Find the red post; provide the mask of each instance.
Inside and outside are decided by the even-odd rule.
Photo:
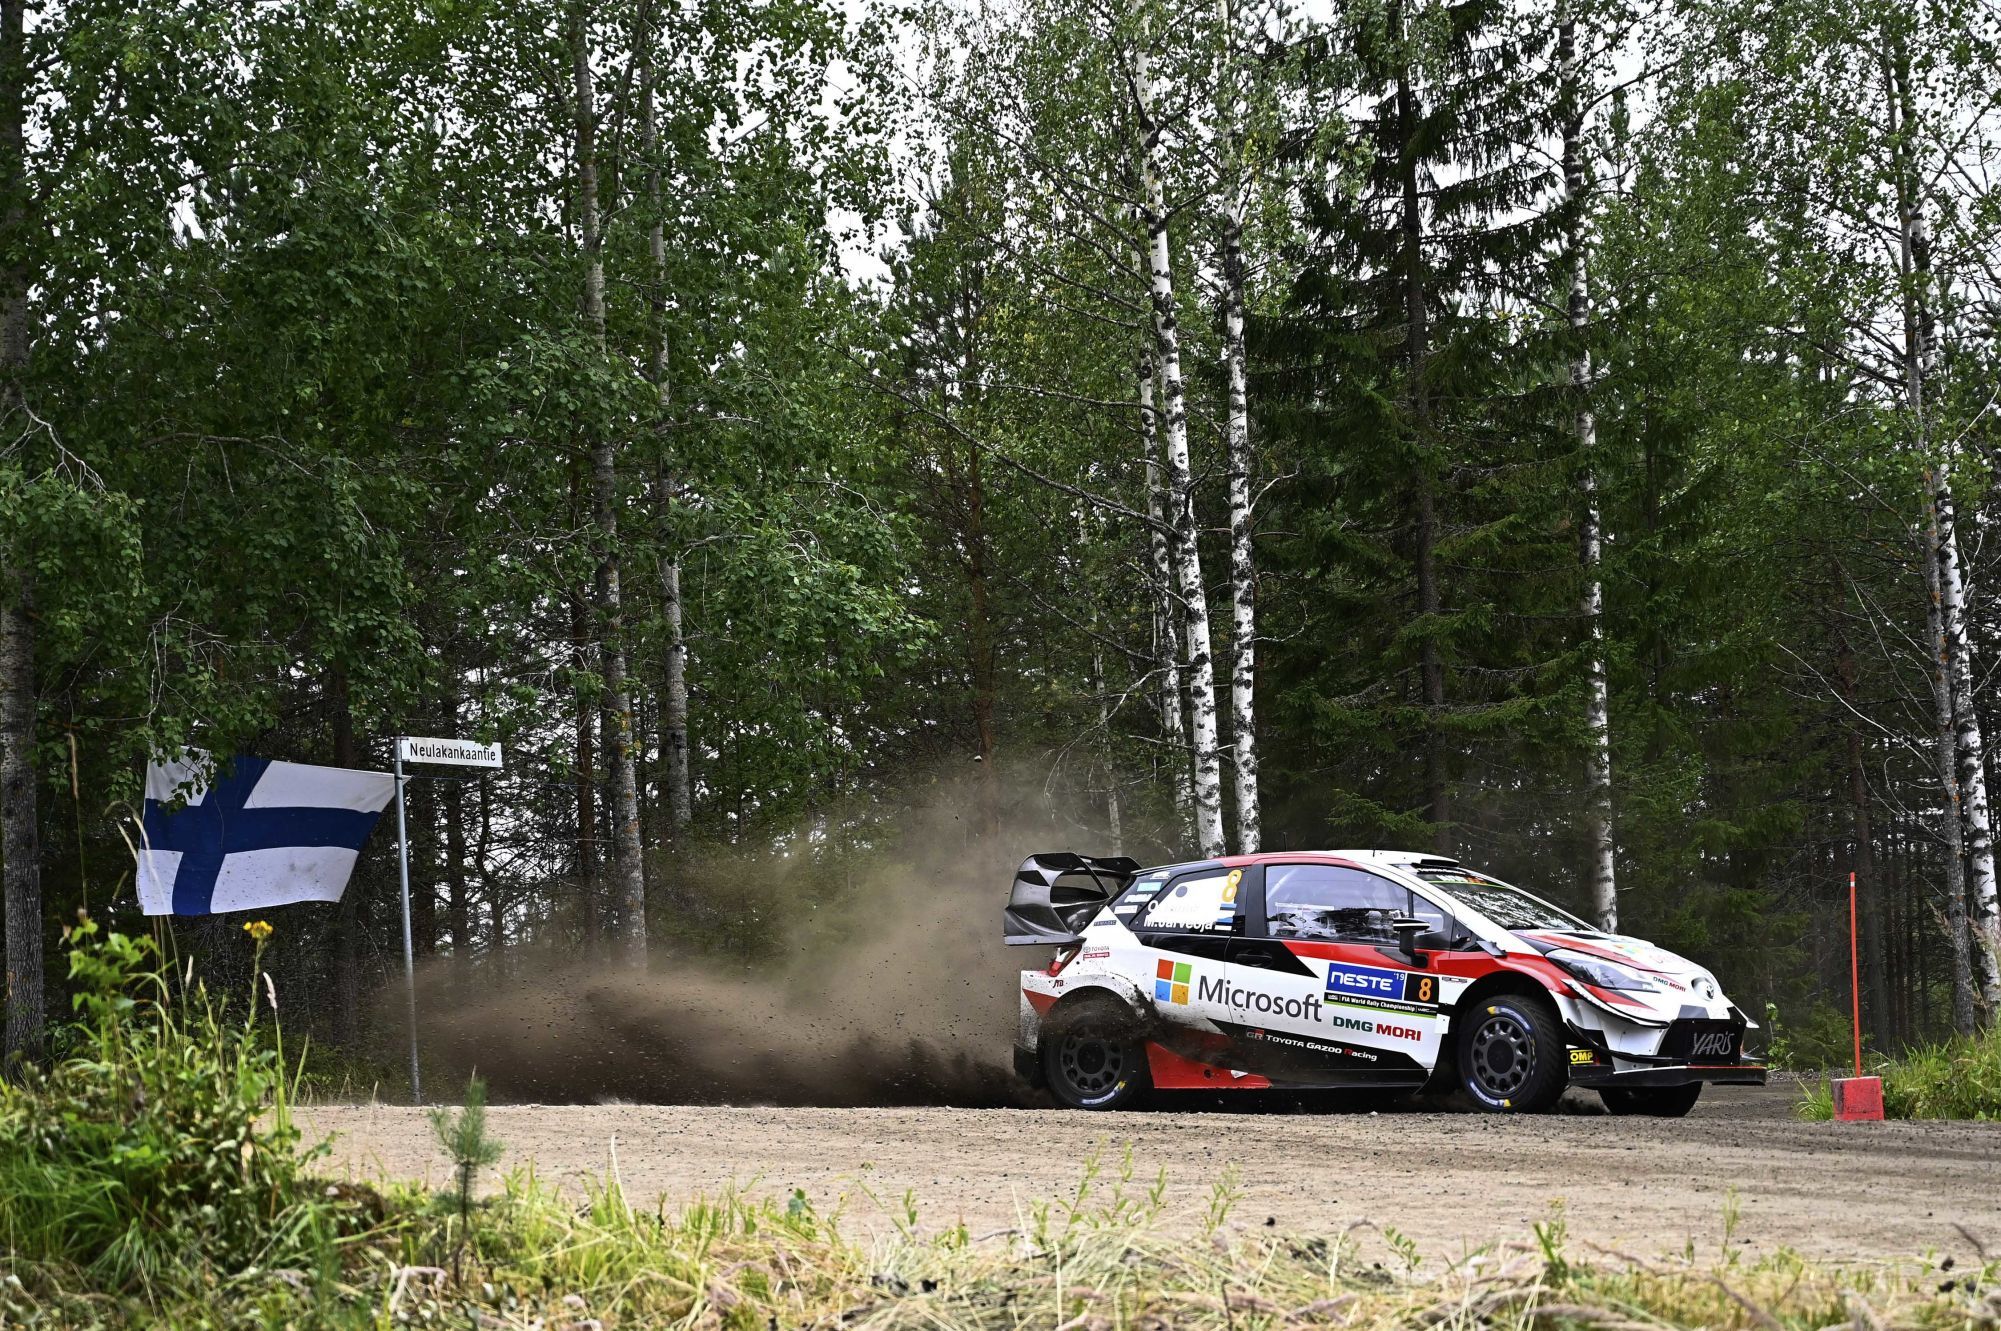
[[[1855,1073],[1853,1078],[1833,1078],[1829,1084],[1835,1121],[1881,1121],[1884,1116],[1881,1078],[1862,1076],[1862,1049],[1860,1010],[1857,892],[1856,874],[1851,872],[1849,885],[1851,961],[1851,986]]]
[[[1860,1025],[1859,968],[1857,941],[1857,898],[1856,873],[1850,872],[1849,896],[1851,935],[1851,985],[1855,1074],[1858,1078],[1863,1075],[1862,1048]]]

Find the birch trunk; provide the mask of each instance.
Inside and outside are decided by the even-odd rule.
[[[574,687],[574,758],[572,779],[576,816],[575,862],[581,911],[580,926],[586,946],[594,948],[601,940],[602,932],[599,905],[598,863],[600,859],[596,821],[596,730],[593,720],[594,709],[586,688],[580,683]],[[572,672],[581,675],[586,667],[590,642],[589,615],[582,594],[573,592],[569,600],[573,648]]]
[[[21,1061],[41,1058],[44,1032],[43,902],[40,885],[35,754],[38,702],[32,577],[17,555],[0,547],[0,895],[4,895],[5,951],[5,1043],[0,1045],[0,1073]],[[23,407],[21,376],[25,373],[29,349],[27,227],[27,190],[24,129],[30,77],[24,43],[24,4],[17,0],[0,7],[0,229],[6,252],[4,271],[0,269],[0,401],[6,425],[18,427]]]
[[[1966,907],[1965,866],[1952,679],[1939,576],[1938,527],[1934,519],[1926,527],[1926,560],[1928,625],[1934,658],[1930,675],[1936,722],[1934,741],[1936,772],[1944,794],[1943,837],[1947,850],[1945,919],[1952,961],[1952,1018],[1955,1031],[1971,1035],[1975,1023],[1973,973]]]
[[[2001,1006],[2001,968],[1997,967],[1996,905],[1997,885],[1983,735],[1974,706],[1974,679],[1967,629],[1967,600],[1956,531],[1954,500],[1934,470],[1933,508],[1938,535],[1939,595],[1944,641],[1949,656],[1958,777],[1965,828],[1965,850],[1971,894],[1969,932],[1970,961],[1979,984],[1981,1006],[1991,1015]]]
[[[1110,711],[1105,687],[1103,646],[1094,640],[1091,661],[1091,684],[1096,706],[1097,721],[1102,747],[1100,760],[1105,779],[1106,819],[1112,855],[1123,855],[1123,833],[1117,769],[1110,752]]]
[[[1252,539],[1251,457],[1245,336],[1244,192],[1240,96],[1236,78],[1236,21],[1230,0],[1220,0],[1219,9],[1225,47],[1219,120],[1225,195],[1221,243],[1223,349],[1226,385],[1226,440],[1231,563],[1232,625],[1230,670],[1236,830],[1239,854],[1257,853],[1261,842],[1259,763],[1255,721],[1256,571]]]
[[[1196,841],[1200,855],[1211,857],[1225,853],[1221,798],[1219,732],[1207,594],[1201,571],[1179,334],[1164,183],[1161,172],[1161,127],[1153,114],[1150,60],[1143,33],[1134,51],[1130,79],[1142,138],[1140,158],[1143,207],[1147,232],[1151,311],[1159,382],[1160,420],[1174,535],[1170,550],[1185,616]]]
[[[643,964],[646,946],[645,894],[639,828],[634,730],[624,650],[618,546],[617,446],[609,436],[601,433],[592,443],[592,511],[598,549],[596,589],[603,690],[601,718],[610,782],[608,808],[612,846],[611,865],[620,936],[629,960]],[[588,31],[589,5],[581,0],[572,7],[569,37],[573,67],[578,218],[585,265],[583,312],[585,324],[600,351],[606,344],[605,283],[597,179],[595,94]]]
[[[1610,933],[1618,930],[1608,678],[1603,617],[1602,538],[1596,474],[1597,432],[1591,397],[1594,366],[1584,339],[1591,321],[1586,219],[1588,186],[1583,133],[1583,67],[1577,51],[1574,23],[1566,11],[1558,33],[1559,59],[1565,77],[1565,115],[1562,150],[1568,220],[1566,242],[1570,268],[1567,319],[1574,343],[1568,373],[1578,405],[1573,425],[1583,466],[1579,550],[1583,581],[1580,609],[1587,632],[1586,676],[1587,781],[1586,818],[1592,849],[1591,895],[1597,924]]]
[[[1192,768],[1186,737],[1184,694],[1182,683],[1179,607],[1174,591],[1167,530],[1172,520],[1160,453],[1153,387],[1152,358],[1142,359],[1139,381],[1140,418],[1145,459],[1149,516],[1154,520],[1148,531],[1150,566],[1155,589],[1156,667],[1159,675],[1158,708],[1162,739],[1171,756],[1173,793],[1182,837],[1189,836],[1193,826]]]
[[[1967,621],[1967,591],[1958,545],[1951,482],[1951,449],[1936,438],[1930,420],[1930,391],[1936,360],[1936,321],[1930,307],[1931,248],[1923,207],[1919,172],[1906,146],[1915,112],[1907,54],[1900,40],[1890,37],[1881,56],[1899,218],[1899,270],[1903,324],[1904,387],[1916,451],[1923,468],[1928,510],[1928,585],[1934,609],[1934,642],[1947,712],[1941,723],[1950,731],[1956,768],[1956,805],[1964,824],[1965,878],[1956,881],[1955,899],[1963,912],[1969,878],[1974,904],[1966,939],[1954,939],[1980,977],[1981,1002],[1991,1013],[2001,1001],[2001,938],[1996,935],[1997,885],[1983,737],[1977,714]]]
[[[667,798],[669,838],[677,842],[684,839],[692,817],[692,793],[689,757],[689,703],[686,672],[687,651],[683,622],[680,561],[675,553],[663,553],[658,562],[664,634],[661,709],[662,778]],[[671,417],[670,346],[666,320],[666,257],[657,111],[657,83],[652,57],[654,40],[651,3],[643,5],[639,21],[639,48],[641,103],[641,150],[647,165],[646,185],[651,216],[648,239],[654,282],[652,301],[655,335],[651,377],[656,388],[661,432],[667,431]],[[655,476],[654,505],[664,523],[680,493],[679,485],[665,464],[666,442],[662,438],[662,464]],[[663,542],[663,552],[673,548]]]

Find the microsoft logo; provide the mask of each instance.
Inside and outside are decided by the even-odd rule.
[[[1184,1004],[1188,1003],[1188,987],[1191,980],[1191,965],[1187,963],[1176,963],[1162,959],[1157,965],[1155,995],[1157,1001]]]

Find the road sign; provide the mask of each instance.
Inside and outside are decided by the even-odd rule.
[[[502,766],[501,746],[445,738],[401,737],[398,741],[397,757],[402,761],[477,767],[498,768]]]
[[[490,768],[502,767],[501,745],[477,743],[453,739],[404,736],[396,739],[394,770],[397,809],[403,943],[406,984],[406,1020],[409,1042],[409,1063],[412,1103],[422,1104],[414,978],[414,958],[410,903],[408,836],[405,810],[404,785],[409,779],[402,767],[407,762]]]

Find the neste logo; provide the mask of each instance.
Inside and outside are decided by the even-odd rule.
[[[1398,997],[1400,985],[1399,972],[1375,967],[1330,962],[1326,984],[1326,994],[1357,994],[1390,998]]]

